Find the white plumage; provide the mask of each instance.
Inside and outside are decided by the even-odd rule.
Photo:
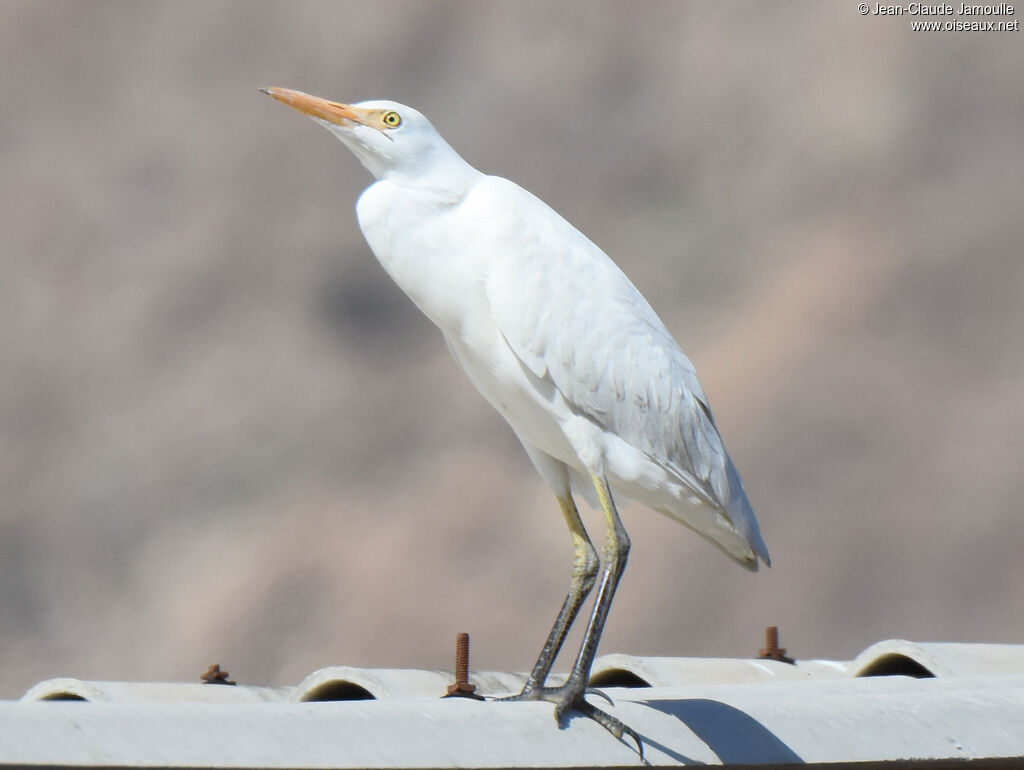
[[[539,199],[508,180],[482,174],[463,161],[419,112],[386,100],[343,105],[283,89],[269,89],[270,95],[314,117],[348,146],[378,180],[359,197],[357,219],[372,250],[391,277],[441,330],[456,360],[482,394],[508,421],[539,471],[561,501],[575,539],[579,534],[572,517],[570,486],[605,508],[610,543],[620,526],[607,487],[694,529],[743,566],[753,569],[770,559],[737,473],[725,449],[692,364],[638,290],[598,247]],[[582,707],[619,735],[629,729],[584,702],[580,691],[560,706]],[[583,531],[584,546],[577,542],[577,572],[597,571],[586,560],[593,551]],[[539,678],[522,697],[541,691],[550,663],[541,656]],[[548,642],[559,648],[572,616],[561,630],[557,621]],[[582,649],[573,674],[587,675],[590,666]],[[622,529],[619,559],[623,568],[629,541]],[[588,634],[599,638],[603,618],[592,619]],[[603,602],[610,605],[616,574]],[[566,604],[583,601],[571,590]],[[583,577],[576,593],[590,589]],[[617,561],[609,544],[608,561]]]

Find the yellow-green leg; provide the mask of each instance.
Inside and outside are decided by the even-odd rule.
[[[585,635],[570,676],[570,682],[575,678],[580,680],[579,687],[585,687],[615,592],[626,565],[631,544],[615,505],[607,481],[593,474],[591,478],[598,496],[606,524],[605,566],[598,592]]]
[[[593,474],[591,478],[597,493],[606,525],[605,562],[597,595],[579,652],[566,683],[559,687],[544,687],[544,682],[572,622],[593,585],[597,570],[596,555],[572,499],[558,498],[574,540],[576,555],[569,593],[522,693],[512,699],[525,700],[544,700],[554,703],[556,718],[561,722],[567,710],[574,709],[596,721],[618,738],[627,735],[635,742],[642,760],[643,754],[642,742],[637,733],[617,719],[597,708],[585,700],[586,687],[596,652],[618,583],[625,568],[630,547],[630,541],[616,508],[607,481]]]
[[[599,566],[597,553],[587,533],[572,497],[568,495],[558,497],[558,501],[572,538],[574,549],[574,562],[569,590],[553,626],[521,694],[521,698],[528,699],[532,693],[542,688],[572,624],[594,584]]]

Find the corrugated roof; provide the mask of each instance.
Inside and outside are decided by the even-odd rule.
[[[452,679],[449,672],[333,667],[314,672],[296,687],[106,682],[54,679],[36,684],[18,701],[0,702],[0,764],[137,766],[286,767],[612,767],[639,765],[638,752],[584,717],[570,717],[561,729],[554,722],[551,704],[441,699]],[[597,660],[592,681],[611,702],[601,705],[642,735],[646,759],[652,764],[774,765],[904,762],[1024,764],[1024,645],[924,644],[892,640],[873,645],[852,661],[802,661],[660,658],[608,655]],[[470,678],[488,696],[518,691],[523,675],[474,672]]]

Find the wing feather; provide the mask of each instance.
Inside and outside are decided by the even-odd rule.
[[[487,297],[501,332],[516,356],[538,377],[547,377],[574,408],[663,467],[699,499],[725,516],[730,526],[767,561],[767,555],[751,509],[721,439],[694,367],[645,299],[609,257],[543,202],[510,182],[492,176],[486,180],[486,194],[494,196],[504,211],[517,212],[490,246],[495,257],[485,278]]]
[[[516,246],[492,262],[493,268],[486,278],[488,300],[502,333],[514,352],[537,377],[549,377],[567,400],[598,423],[681,476],[693,479],[696,493],[714,504],[718,496],[709,480],[716,471],[724,472],[724,449],[693,366],[641,294],[606,255],[546,205],[518,187],[502,180],[500,195],[517,199],[506,203],[505,211],[522,211],[517,230],[506,242]]]

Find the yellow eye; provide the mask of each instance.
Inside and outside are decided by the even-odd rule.
[[[398,127],[402,121],[401,117],[397,112],[389,111],[382,116],[382,121],[387,127],[394,128]]]

